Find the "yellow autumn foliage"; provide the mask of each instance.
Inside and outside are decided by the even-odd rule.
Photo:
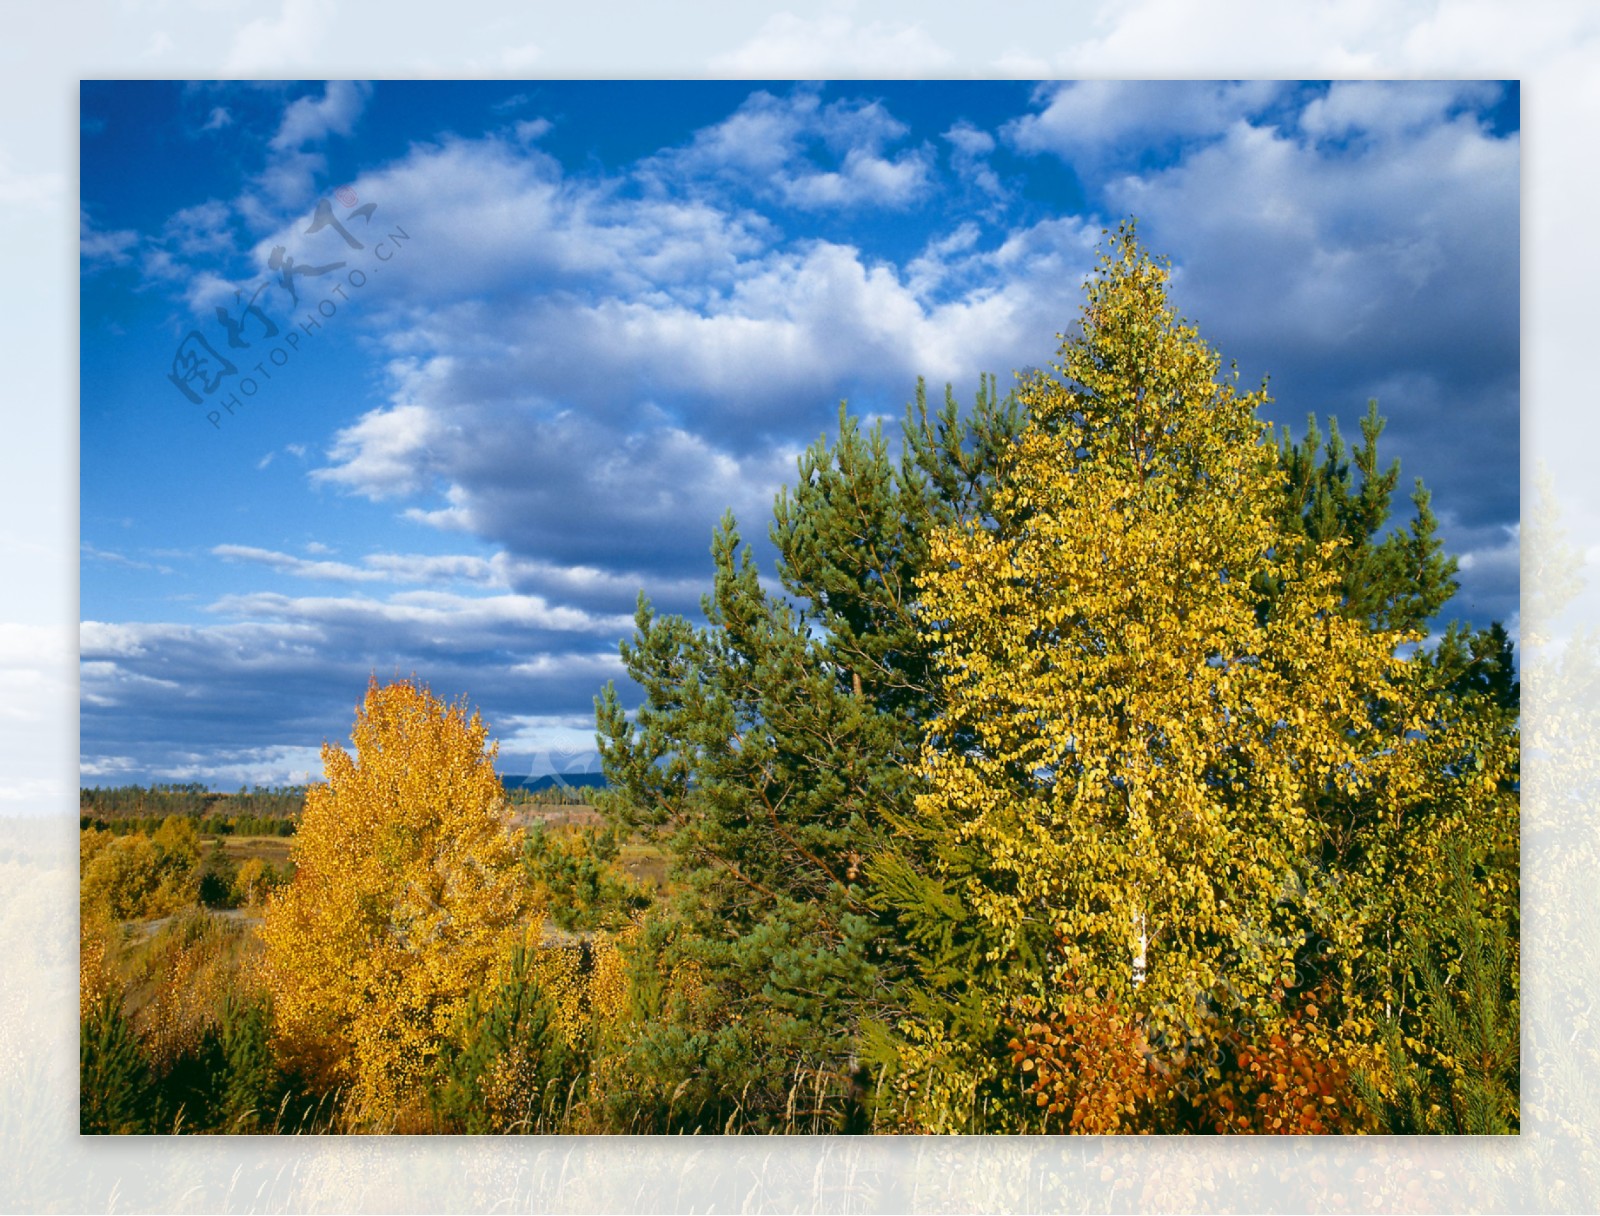
[[[1322,935],[1329,968],[1349,979],[1349,960],[1369,928],[1348,891],[1319,905],[1303,893],[1316,885],[1325,806],[1358,801],[1377,784],[1393,817],[1428,797],[1440,770],[1411,669],[1397,653],[1416,636],[1382,632],[1342,612],[1334,548],[1298,553],[1274,523],[1283,477],[1256,413],[1266,393],[1240,393],[1215,352],[1166,303],[1167,270],[1141,250],[1130,227],[1119,232],[1089,288],[1081,333],[1063,341],[1061,364],[1022,383],[1018,393],[1032,418],[999,482],[992,528],[966,524],[935,534],[929,573],[920,584],[924,621],[937,651],[947,706],[929,734],[923,760],[930,784],[917,803],[923,821],[943,823],[981,863],[960,878],[963,900],[985,927],[996,1000],[1039,998],[1047,1015],[1070,978],[1126,1001],[1184,1068],[1205,1059],[1208,1009],[1270,1015],[1274,990],[1296,985],[1296,950]],[[1284,585],[1269,611],[1257,584],[1267,577]]]
[[[285,1059],[325,1087],[343,1086],[356,1125],[385,1127],[408,1098],[432,1082],[441,1049],[471,991],[489,989],[503,975],[514,948],[536,942],[541,916],[520,861],[520,833],[511,830],[486,728],[478,714],[439,701],[424,687],[408,680],[380,687],[374,679],[354,724],[354,755],[330,743],[322,749],[327,781],[310,789],[293,848],[295,879],[268,897],[265,914],[266,972],[276,1008],[278,1050]]]

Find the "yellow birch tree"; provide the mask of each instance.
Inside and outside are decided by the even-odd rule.
[[[1290,545],[1275,522],[1284,476],[1255,413],[1266,392],[1240,393],[1215,352],[1167,305],[1168,272],[1122,227],[1089,285],[1081,332],[1063,341],[1061,364],[1024,382],[1018,392],[1032,419],[1001,474],[992,527],[960,526],[938,532],[921,590],[924,626],[936,649],[946,701],[923,750],[928,786],[917,802],[920,833],[943,833],[946,873],[983,932],[991,1009],[1030,1007],[1042,1020],[1069,1019],[1078,993],[1097,994],[1137,1013],[1156,1048],[1205,1071],[1219,1009],[1231,1018],[1270,1017],[1310,943],[1321,941],[1329,974],[1351,981],[1349,953],[1363,935],[1347,904],[1317,903],[1323,807],[1351,803],[1376,779],[1396,819],[1436,773],[1409,743],[1424,725],[1413,671],[1396,651],[1419,636],[1382,631],[1341,611],[1335,546]],[[1283,592],[1269,602],[1258,589],[1269,582]]]

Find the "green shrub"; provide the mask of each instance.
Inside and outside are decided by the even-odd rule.
[[[434,1112],[447,1130],[476,1134],[551,1130],[580,1071],[580,1059],[565,1043],[556,1025],[558,1014],[554,1003],[533,978],[525,951],[515,952],[509,977],[495,989],[485,1004],[476,993],[470,994],[453,1042],[444,1051],[441,1081],[433,1093]]]
[[[119,995],[107,992],[80,1025],[80,1134],[135,1134],[152,1130],[151,1072],[142,1048],[121,1010]]]

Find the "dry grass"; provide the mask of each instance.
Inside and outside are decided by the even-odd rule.
[[[604,822],[603,816],[592,806],[585,804],[544,804],[533,803],[520,805],[510,814],[510,821],[514,826],[528,828],[537,823],[552,829],[578,829],[603,826]]]
[[[251,858],[259,858],[286,872],[290,866],[289,857],[293,839],[275,836],[231,836],[203,837],[203,842],[208,848],[213,840],[220,840],[227,856],[237,864]]]
[[[659,895],[667,889],[670,860],[665,851],[657,845],[635,839],[622,844],[617,859],[617,865],[653,895]]]

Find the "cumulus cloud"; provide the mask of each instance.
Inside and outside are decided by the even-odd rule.
[[[824,105],[815,90],[799,89],[784,98],[762,91],[753,93],[730,118],[697,132],[688,147],[666,151],[640,167],[643,174],[659,183],[712,178],[805,211],[867,206],[903,208],[925,198],[932,186],[932,151],[924,145],[889,154],[886,148],[904,137],[908,129],[879,102],[842,99]],[[814,161],[824,152],[834,167]]]
[[[327,82],[321,97],[305,96],[295,99],[286,107],[278,129],[269,146],[275,151],[290,151],[300,149],[306,144],[322,142],[330,135],[350,136],[371,92],[371,86],[360,82],[336,80]]]
[[[1299,113],[1299,127],[1309,135],[1323,139],[1357,134],[1366,137],[1391,137],[1437,125],[1465,105],[1493,104],[1501,87],[1491,82],[1414,81],[1410,82],[1333,81],[1326,94],[1310,100]]]
[[[1068,160],[1084,160],[1096,165],[1185,140],[1221,137],[1236,123],[1261,110],[1282,90],[1275,82],[1110,81],[1091,80],[1041,88],[1043,109],[1016,119],[1006,127],[1005,135],[1019,150],[1032,153],[1053,152]]]
[[[951,146],[951,164],[960,178],[991,199],[1004,199],[1008,193],[988,160],[997,143],[991,134],[963,121],[954,125],[942,135]]]
[[[1352,85],[1311,96],[1288,122],[1260,125],[1242,123],[1172,166],[1113,180],[1105,190],[1112,210],[1140,216],[1143,237],[1156,248],[1181,250],[1174,298],[1220,349],[1237,359],[1248,381],[1270,372],[1279,418],[1297,425],[1308,411],[1343,415],[1349,431],[1371,397],[1390,420],[1384,446],[1412,472],[1425,473],[1431,488],[1468,526],[1516,515],[1518,467],[1504,455],[1518,447],[1518,244],[1502,235],[1518,230],[1519,140],[1493,135],[1473,118],[1450,116],[1463,97],[1481,97],[1481,85],[1428,87],[1417,104],[1397,115],[1383,103],[1391,85]],[[1335,149],[1321,141],[1336,125],[1343,137]],[[1435,459],[1446,433],[1451,459]]]
[[[164,223],[162,235],[163,243],[189,259],[195,259],[222,253],[231,253],[235,246],[232,225],[233,220],[231,208],[226,203],[214,199],[177,211]]]
[[[523,143],[531,143],[541,138],[553,129],[553,123],[548,119],[542,118],[532,120],[520,121],[515,124],[513,128],[516,138]]]
[[[662,292],[581,302],[562,296],[435,309],[412,339],[442,354],[393,360],[391,404],[371,411],[336,435],[316,481],[379,501],[406,500],[409,519],[505,545],[515,556],[571,564],[606,559],[676,577],[704,566],[709,530],[730,506],[759,538],[776,488],[792,479],[798,449],[832,426],[838,399],[897,417],[920,374],[968,393],[984,371],[1003,373],[1050,355],[1053,335],[1076,308],[1079,284],[1090,263],[1095,230],[1077,221],[1047,221],[1015,233],[990,249],[976,248],[976,234],[932,247],[908,274],[866,260],[859,249],[822,242],[747,259],[729,290],[696,306]],[[516,249],[507,248],[497,274],[516,267]]]
[[[314,201],[319,178],[327,172],[327,156],[317,149],[333,136],[350,137],[373,91],[368,83],[335,80],[327,82],[321,96],[307,95],[293,99],[285,108],[276,131],[269,141],[267,161],[247,192],[235,202],[240,211],[259,228],[280,221],[285,211],[301,209]],[[298,0],[286,0],[286,6],[294,6]]]

